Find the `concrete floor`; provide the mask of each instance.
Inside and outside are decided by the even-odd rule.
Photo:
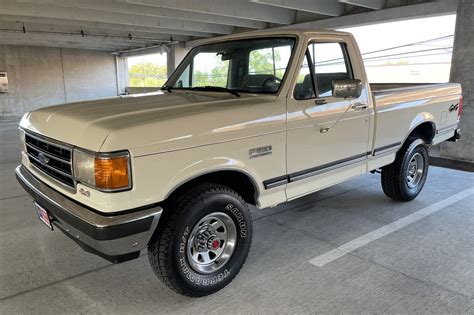
[[[13,170],[19,162],[16,122],[3,120],[0,124],[0,314],[33,313],[193,313],[216,312],[342,313],[474,313],[474,194],[462,199],[416,222],[366,245],[322,267],[313,266],[308,261],[339,246],[473,186],[474,174],[432,167],[424,190],[416,200],[408,203],[398,203],[386,198],[381,190],[379,175],[369,175],[341,184],[279,207],[254,212],[254,242],[246,264],[237,278],[225,289],[211,296],[197,299],[186,298],[171,292],[154,277],[145,252],[139,259],[115,265],[83,251],[72,241],[59,232],[50,232],[37,218],[30,199],[15,181]]]

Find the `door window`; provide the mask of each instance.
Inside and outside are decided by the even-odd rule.
[[[309,63],[311,63],[310,56],[307,52],[304,59],[304,60],[299,73],[295,87],[294,94],[294,98],[298,100],[310,99],[316,97],[314,87],[313,77],[310,70]]]
[[[310,56],[310,60],[305,59],[300,71],[294,93],[295,99],[308,99],[316,97],[328,97],[332,96],[332,81],[337,80],[352,79],[353,77],[347,50],[345,45],[340,43],[313,43],[308,46],[307,50]],[[310,80],[310,70],[307,64],[311,64],[316,82],[315,90],[311,85],[312,81],[308,80],[307,84],[304,84],[304,77],[307,76]],[[312,87],[317,93],[311,91]]]

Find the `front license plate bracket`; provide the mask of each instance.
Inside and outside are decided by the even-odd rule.
[[[47,210],[40,205],[38,203],[34,202],[36,211],[37,214],[39,219],[51,230],[53,230],[53,226],[51,222],[51,219]]]

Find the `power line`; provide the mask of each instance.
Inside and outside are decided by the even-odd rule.
[[[397,49],[400,48],[408,47],[425,43],[442,40],[443,39],[447,39],[455,36],[454,35],[453,33],[452,35],[448,35],[431,39],[426,40],[412,43],[402,45],[373,51],[362,53],[360,54],[363,55],[371,54],[375,53],[380,52]]]
[[[446,50],[448,49],[452,49],[452,45],[451,47],[447,47],[427,49],[412,51],[401,53],[391,54],[371,57],[367,58],[363,58],[364,62],[369,61],[380,59],[382,58],[385,59],[390,59],[409,58],[413,58],[419,56],[417,55],[413,56],[409,56],[414,54],[432,51],[436,51],[440,50],[445,51],[447,51],[443,53],[431,54],[429,55],[447,54],[451,54],[451,52]],[[343,62],[343,58],[336,58],[338,59],[333,59],[319,62],[314,64],[316,65],[325,66],[338,64],[342,64]],[[400,58],[388,58],[391,57],[396,57],[398,56]],[[424,55],[422,56],[426,56],[428,55]]]
[[[392,57],[399,56],[403,56],[408,55],[425,52],[434,51],[440,50],[445,51],[448,49],[452,48],[452,46],[450,47],[436,48],[426,49],[408,52],[392,54],[379,56],[364,58],[364,61],[372,60],[380,58]]]
[[[453,35],[449,35],[435,38],[426,40],[398,46],[394,46],[394,47],[377,50],[363,53],[361,53],[362,56],[375,53],[393,50],[401,48],[409,47],[419,45],[425,43],[442,40],[445,39],[449,38],[454,37],[454,33]],[[343,56],[338,58],[325,60],[317,63],[316,64],[326,63],[327,62],[334,61],[343,60]],[[452,46],[448,47],[443,47],[446,48],[452,48]],[[384,57],[390,55],[383,55]],[[366,60],[365,57],[364,60]]]
[[[400,64],[381,64],[369,65],[365,65],[365,67],[380,67],[391,66],[395,67],[404,66],[414,66],[433,65],[449,65],[452,63],[450,62],[432,62],[426,63],[420,62],[422,63],[418,63]]]
[[[407,57],[410,58],[415,58],[431,56],[446,55],[448,55],[452,53],[443,52],[439,52],[441,53],[427,54],[413,56]],[[369,61],[364,60],[364,62],[375,62],[379,61],[394,60],[393,58],[383,58],[385,59],[371,60],[367,60]]]

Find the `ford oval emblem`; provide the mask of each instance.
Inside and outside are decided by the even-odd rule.
[[[44,154],[45,153],[40,152],[38,155],[38,159],[41,164],[43,165],[47,165],[50,160],[49,157]]]

